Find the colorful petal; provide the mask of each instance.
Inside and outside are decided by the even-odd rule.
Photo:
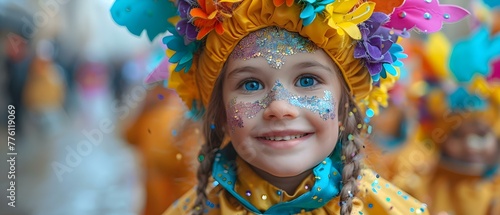
[[[204,37],[211,31],[213,30],[213,28],[207,27],[205,28],[200,29],[196,38],[197,40],[201,40]]]
[[[382,64],[380,63],[367,63],[367,65],[366,65],[368,69],[371,76],[375,75],[380,74],[380,73],[382,69]]]
[[[339,28],[340,28],[344,31],[352,38],[356,40],[360,40],[362,37],[361,38],[361,33],[357,25],[351,22],[342,22],[344,23],[339,23],[337,24]],[[343,32],[342,34],[338,33],[341,35],[343,35]]]
[[[224,33],[224,29],[222,24],[221,23],[217,23],[215,26],[215,30],[217,34],[218,33],[219,35],[223,33]]]
[[[169,29],[174,29],[174,24],[165,21],[177,16],[177,9],[171,1],[115,1],[110,9],[113,20],[119,25],[124,26],[134,35],[140,36],[143,31],[146,31],[148,37],[151,41],[158,35],[165,32]]]
[[[299,17],[302,19],[304,19],[311,16],[315,14],[313,5],[311,4],[306,4]]]
[[[190,14],[193,18],[197,18],[208,19],[208,14],[206,14],[206,12],[200,8],[194,8],[190,11]]]
[[[398,73],[397,72],[394,66],[390,64],[386,63],[384,63],[383,66],[385,71],[393,76],[397,76]]]
[[[285,0],[273,0],[273,4],[277,7],[278,7],[284,4],[285,2]]]
[[[345,16],[344,21],[348,21],[354,23],[354,24],[358,24],[365,21],[369,19],[373,13],[375,6],[376,5],[372,2],[366,2],[362,4],[361,4],[357,9],[350,13]]]
[[[455,22],[460,20],[469,15],[468,11],[460,7],[452,5],[441,5],[438,0],[426,1],[412,1],[408,0],[400,7],[395,9],[391,16],[390,21],[385,25],[391,28],[402,30],[406,29],[409,30],[415,28],[426,33],[431,33],[439,31],[442,28],[443,22]]]
[[[374,60],[378,61],[382,59],[382,53],[379,47],[373,46],[372,44],[368,43],[364,43],[364,45],[366,49],[366,51],[370,57]]]
[[[355,48],[354,53],[354,58],[358,58],[356,59],[368,57],[368,55],[364,46],[363,45],[359,45]]]
[[[348,0],[340,1],[342,0],[337,0],[331,4],[333,8],[332,8],[334,13],[342,14],[346,14],[350,11],[351,11],[358,1],[359,0]]]
[[[195,40],[198,33],[197,28],[193,25],[190,23],[188,25],[187,23],[186,33],[186,35],[185,33],[187,39],[191,41]]]
[[[306,26],[312,23],[316,17],[316,14],[313,15],[304,19],[303,20],[303,25]]]
[[[369,0],[376,3],[375,11],[377,12],[381,12],[387,14],[391,14],[394,10],[396,8],[400,6],[404,3],[405,0]]]

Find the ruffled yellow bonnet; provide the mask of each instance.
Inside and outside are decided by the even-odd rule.
[[[150,38],[155,36],[156,32],[167,30],[173,34],[162,39],[168,47],[167,53],[171,67],[169,87],[174,88],[189,107],[196,112],[201,112],[207,106],[216,80],[230,54],[241,39],[250,33],[269,26],[276,26],[291,32],[295,32],[308,39],[324,50],[339,67],[352,95],[361,107],[368,111],[369,115],[376,113],[379,105],[387,103],[387,91],[398,78],[402,63],[397,59],[406,57],[402,52],[402,48],[396,44],[398,38],[409,36],[408,31],[414,28],[427,33],[438,31],[444,22],[454,22],[463,18],[468,12],[456,6],[442,5],[436,0],[312,0],[180,0],[173,2],[159,0],[154,3],[136,3],[143,1],[124,0],[115,2],[111,10],[113,17],[117,23],[128,27],[131,32],[138,34],[144,30],[148,31]],[[164,23],[164,27],[143,24],[149,22],[161,12],[164,6],[160,21]],[[148,14],[141,26],[136,17],[141,15]],[[177,10],[176,14],[166,16],[173,10]],[[167,7],[170,12],[165,12]]]

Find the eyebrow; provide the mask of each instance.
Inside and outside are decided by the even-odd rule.
[[[303,62],[296,65],[295,66],[295,67],[300,68],[304,68],[319,67],[327,71],[334,73],[331,68],[324,65],[318,62],[314,61],[310,61],[306,62]]]
[[[245,67],[240,67],[232,70],[228,72],[227,77],[227,78],[231,78],[230,77],[235,75],[239,73],[246,72],[252,72],[252,73],[259,70],[257,67],[249,66],[243,66]]]

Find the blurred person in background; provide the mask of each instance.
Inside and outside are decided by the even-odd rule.
[[[145,190],[146,194],[145,207],[142,214],[147,215],[161,214],[177,199],[190,189],[196,184],[197,152],[200,148],[202,139],[201,130],[201,125],[197,122],[185,117],[187,109],[178,96],[174,91],[166,88],[159,83],[155,83],[148,92],[137,117],[126,130],[125,136],[127,141],[138,149],[141,155],[142,165],[144,174]]]
[[[7,117],[7,105],[12,105],[16,107],[17,131],[20,134],[23,128],[21,119],[23,118],[24,108],[21,100],[23,88],[28,73],[29,67],[34,55],[33,39],[28,33],[33,31],[32,26],[24,25],[21,19],[26,17],[30,18],[31,16],[27,9],[23,9],[23,5],[15,2],[0,2],[0,69],[2,80],[1,90],[2,94],[2,108],[1,116]]]
[[[91,92],[97,93],[85,98],[103,98],[104,93],[110,93],[109,80],[101,77],[109,77],[111,62],[117,68],[141,48],[141,40],[113,32],[120,29],[114,25],[107,12],[110,3],[95,0],[87,1],[0,1],[0,69],[7,85],[4,89],[9,94],[6,103],[16,105],[16,139],[18,154],[16,165],[17,208],[8,207],[6,202],[0,206],[1,214],[45,214],[49,215],[68,214],[137,214],[142,208],[142,192],[136,155],[120,136],[115,114],[112,110],[107,109],[106,103],[114,102],[111,95],[100,103],[90,99],[83,103],[82,95]],[[87,120],[106,120],[109,130],[102,130],[98,123],[79,124],[78,117],[82,115],[82,109],[87,111]],[[83,77],[94,78],[77,89],[76,80],[83,81]],[[117,104],[126,108],[133,112],[133,108],[122,104]],[[96,61],[105,68],[94,67]],[[2,178],[2,186],[10,183]],[[1,166],[4,173],[4,168],[6,161]],[[1,146],[2,154],[6,148]],[[98,92],[94,89],[106,89]]]
[[[66,88],[62,73],[57,65],[53,60],[54,50],[53,44],[47,40],[42,40],[37,43],[36,53],[29,67],[29,71],[23,91],[22,98],[22,102],[26,108],[27,112],[27,116],[31,119],[32,124],[36,124],[36,127],[29,131],[34,132],[38,131],[49,135],[61,129],[62,121],[66,117],[64,109],[65,89]]]
[[[428,205],[431,214],[449,215],[476,214],[500,214],[500,175],[497,170],[500,163],[500,78],[500,34],[498,34],[498,19],[482,19],[478,27],[465,39],[460,40],[452,47],[445,37],[439,34],[431,35],[421,49],[421,63],[422,67],[413,72],[421,72],[421,80],[415,79],[410,88],[413,92],[416,100],[412,101],[419,109],[419,124],[417,129],[411,131],[414,135],[403,147],[393,152],[394,160],[385,161],[389,170],[384,173],[392,182]],[[490,13],[487,17],[497,16],[499,11],[493,7],[485,8],[481,9]]]

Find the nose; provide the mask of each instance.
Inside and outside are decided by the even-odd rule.
[[[272,120],[279,119],[277,120],[288,119],[292,119],[296,118],[299,114],[299,112],[298,107],[292,105],[286,101],[284,100],[274,100],[276,101],[272,101],[264,111],[264,119],[268,120]]]

